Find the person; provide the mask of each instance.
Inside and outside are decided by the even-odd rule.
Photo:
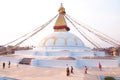
[[[102,70],[102,66],[100,62],[99,61],[98,67],[101,72]]]
[[[3,69],[5,69],[5,62],[3,62]]]
[[[19,63],[17,63],[17,68],[19,65]]]
[[[8,68],[10,68],[11,62],[9,60],[8,64]]]
[[[87,74],[87,70],[88,70],[87,66],[85,66],[84,71],[85,74]]]
[[[71,73],[73,73],[73,66],[71,66]]]
[[[67,67],[66,70],[66,76],[69,76],[70,74],[69,67]]]

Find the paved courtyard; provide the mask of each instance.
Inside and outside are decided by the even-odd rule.
[[[74,68],[74,74],[71,74],[71,75],[67,77],[66,75],[66,71],[65,73],[66,69],[64,68],[59,68],[43,67],[37,67],[25,65],[19,65],[18,68],[16,64],[11,64],[11,66],[12,67],[8,68],[7,64],[5,69],[2,68],[2,63],[0,63],[0,77],[7,77],[14,78],[18,80],[99,80],[99,76],[101,75],[110,76],[115,76],[119,77],[120,75],[120,68],[110,68],[110,67],[105,68],[104,67],[102,71],[98,71],[100,70],[96,67],[89,67],[88,70],[88,74],[84,74],[84,69],[82,68]],[[0,80],[4,80],[2,79],[0,78]]]

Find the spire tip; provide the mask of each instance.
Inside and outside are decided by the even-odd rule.
[[[62,2],[61,5],[58,11],[60,12],[58,13],[67,13],[65,11],[65,7],[64,9]]]

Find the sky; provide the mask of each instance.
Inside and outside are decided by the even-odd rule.
[[[0,45],[3,45],[18,38],[27,33],[30,32],[38,27],[39,27],[48,21],[52,18],[57,14],[58,14],[58,10],[60,6],[61,3],[63,3],[64,8],[65,6],[66,13],[73,17],[74,18],[79,22],[82,22],[103,33],[115,39],[120,41],[120,18],[120,0],[0,0]],[[38,34],[21,45],[37,45],[43,37],[53,32],[53,27],[55,22],[54,22],[47,26],[49,27],[39,33]],[[70,31],[75,34],[79,37],[79,36],[80,35],[73,30]],[[91,45],[87,44],[85,44],[89,46]]]

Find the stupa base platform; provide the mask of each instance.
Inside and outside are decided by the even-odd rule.
[[[119,61],[115,59],[91,59],[93,58],[89,59],[80,59],[78,58],[74,60],[71,59],[70,61],[69,57],[64,58],[66,57],[64,57],[62,60],[62,56],[60,60],[57,59],[59,58],[47,59],[49,60],[43,59],[38,58],[40,59],[33,59],[31,60],[31,64],[32,66],[36,66],[51,67],[66,67],[66,64],[70,66],[79,67],[77,68],[86,66],[93,67],[98,67],[98,65],[99,61],[102,65],[102,67],[119,67]]]
[[[4,56],[0,56],[0,61],[3,62],[7,62],[8,64],[8,61],[12,61],[10,62],[13,63],[17,64],[21,62],[24,58],[28,58],[28,59],[30,58],[31,60],[29,65],[33,66],[42,67],[66,67],[66,63],[67,64],[70,66],[72,66],[77,67],[77,68],[86,66],[91,67],[98,67],[98,65],[99,61],[102,65],[102,67],[119,67],[120,59],[120,58],[114,58],[116,57],[111,58],[113,57],[109,58],[104,56],[98,57],[99,56],[89,57],[75,57],[63,56],[65,57],[57,56],[48,56],[50,57],[46,56],[28,56],[30,55],[25,56],[13,54],[14,55],[7,56],[9,55]]]
[[[103,67],[119,67],[119,61],[116,59],[106,57],[105,53],[103,52],[87,51],[77,51],[79,50],[73,51],[52,51],[54,50],[50,51],[46,51],[30,50],[25,50],[23,51],[16,51],[15,54],[16,55],[21,57],[21,59],[28,58],[32,58],[30,64],[30,65],[35,66],[51,67],[66,67],[66,64],[70,65],[68,66],[80,67],[87,66],[94,67],[98,67],[98,63],[100,62],[101,63]]]

